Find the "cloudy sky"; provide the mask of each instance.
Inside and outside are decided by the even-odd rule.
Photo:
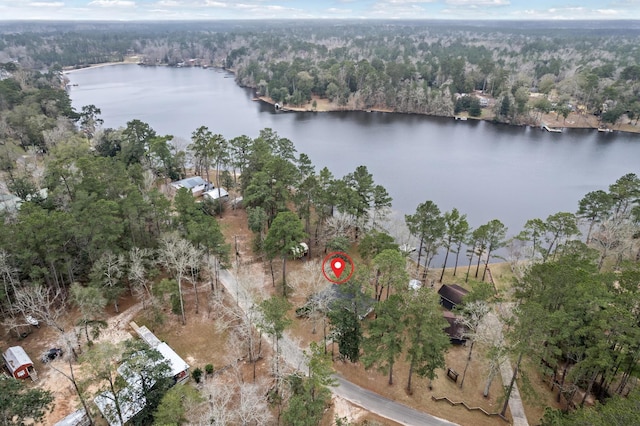
[[[366,19],[640,19],[640,0],[236,0],[32,0],[0,0],[0,20],[28,19],[120,20],[230,19],[302,19],[307,18],[326,19],[341,18]]]

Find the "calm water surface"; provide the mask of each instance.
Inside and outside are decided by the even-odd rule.
[[[412,115],[357,112],[315,113],[275,113],[271,106],[252,101],[252,91],[237,87],[231,75],[215,70],[120,65],[78,71],[68,75],[74,85],[70,90],[73,106],[79,110],[83,105],[94,104],[101,109],[105,127],[118,127],[135,118],[148,122],[159,134],[171,134],[188,144],[191,133],[202,124],[230,139],[244,134],[255,138],[261,129],[269,127],[293,141],[298,151],[308,154],[318,170],[326,165],[338,178],[352,171],[359,165],[366,165],[376,181],[387,189],[393,198],[393,208],[403,213],[413,213],[418,203],[431,199],[444,211],[456,207],[468,216],[471,225],[476,227],[494,218],[499,219],[509,227],[509,234],[517,234],[528,218],[544,218],[559,211],[575,212],[579,200],[589,191],[604,189],[625,173],[640,173],[640,134],[602,134],[592,130],[566,130],[560,135],[535,129]]]

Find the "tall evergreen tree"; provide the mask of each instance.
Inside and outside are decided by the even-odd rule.
[[[457,266],[459,253],[462,245],[466,238],[469,231],[469,225],[466,218],[466,214],[460,216],[460,212],[454,207],[451,212],[445,212],[443,218],[445,225],[445,229],[443,245],[446,249],[446,253],[442,271],[440,278],[440,282],[442,282],[447,264],[449,253],[453,251],[456,255],[456,260],[453,274],[455,277]]]
[[[409,369],[407,383],[407,391],[412,394],[412,379],[414,371],[419,377],[427,377],[431,382],[436,376],[435,370],[444,367],[445,363],[444,355],[450,344],[449,338],[443,330],[449,325],[442,315],[437,293],[423,287],[412,296],[407,299],[407,306],[405,311],[404,322],[407,332],[407,360],[409,364]]]
[[[415,215],[405,215],[405,221],[412,235],[415,235],[420,241],[418,251],[417,267],[416,272],[420,267],[420,261],[423,251],[425,254],[423,278],[426,278],[429,266],[439,247],[442,242],[441,240],[445,231],[445,223],[438,207],[434,202],[429,200],[418,205]]]
[[[282,258],[282,274],[283,296],[287,297],[286,270],[286,262],[288,257],[292,256],[293,250],[297,249],[306,236],[303,229],[303,225],[297,215],[289,211],[285,211],[278,214],[274,220],[268,232],[264,242],[265,253],[270,260],[278,256]]]
[[[390,296],[384,301],[378,303],[375,309],[376,315],[375,319],[369,323],[368,334],[363,343],[364,354],[362,358],[366,370],[375,365],[376,365],[378,370],[385,374],[388,374],[388,384],[393,385],[393,368],[397,359],[401,354],[404,348],[404,326],[402,322],[403,315],[404,301],[400,295],[395,294]]]

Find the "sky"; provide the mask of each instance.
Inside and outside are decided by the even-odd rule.
[[[47,20],[138,20],[287,19],[490,19],[529,20],[640,19],[640,0],[32,0],[0,0],[0,20],[34,19]]]

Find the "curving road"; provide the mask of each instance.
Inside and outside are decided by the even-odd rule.
[[[332,390],[334,394],[366,410],[400,424],[410,426],[451,426],[456,424],[414,409],[381,396],[352,383],[340,376],[336,375],[335,377],[338,383]]]
[[[400,424],[410,426],[455,426],[456,424],[414,409],[381,396],[348,381],[339,375],[334,375],[339,385],[330,389],[334,394],[366,410]],[[302,351],[286,333],[279,343],[286,362],[295,369],[305,371],[304,364],[304,357]],[[250,309],[246,298],[240,297],[243,292],[239,287],[237,280],[229,270],[222,270],[219,275],[220,281],[242,310]]]

